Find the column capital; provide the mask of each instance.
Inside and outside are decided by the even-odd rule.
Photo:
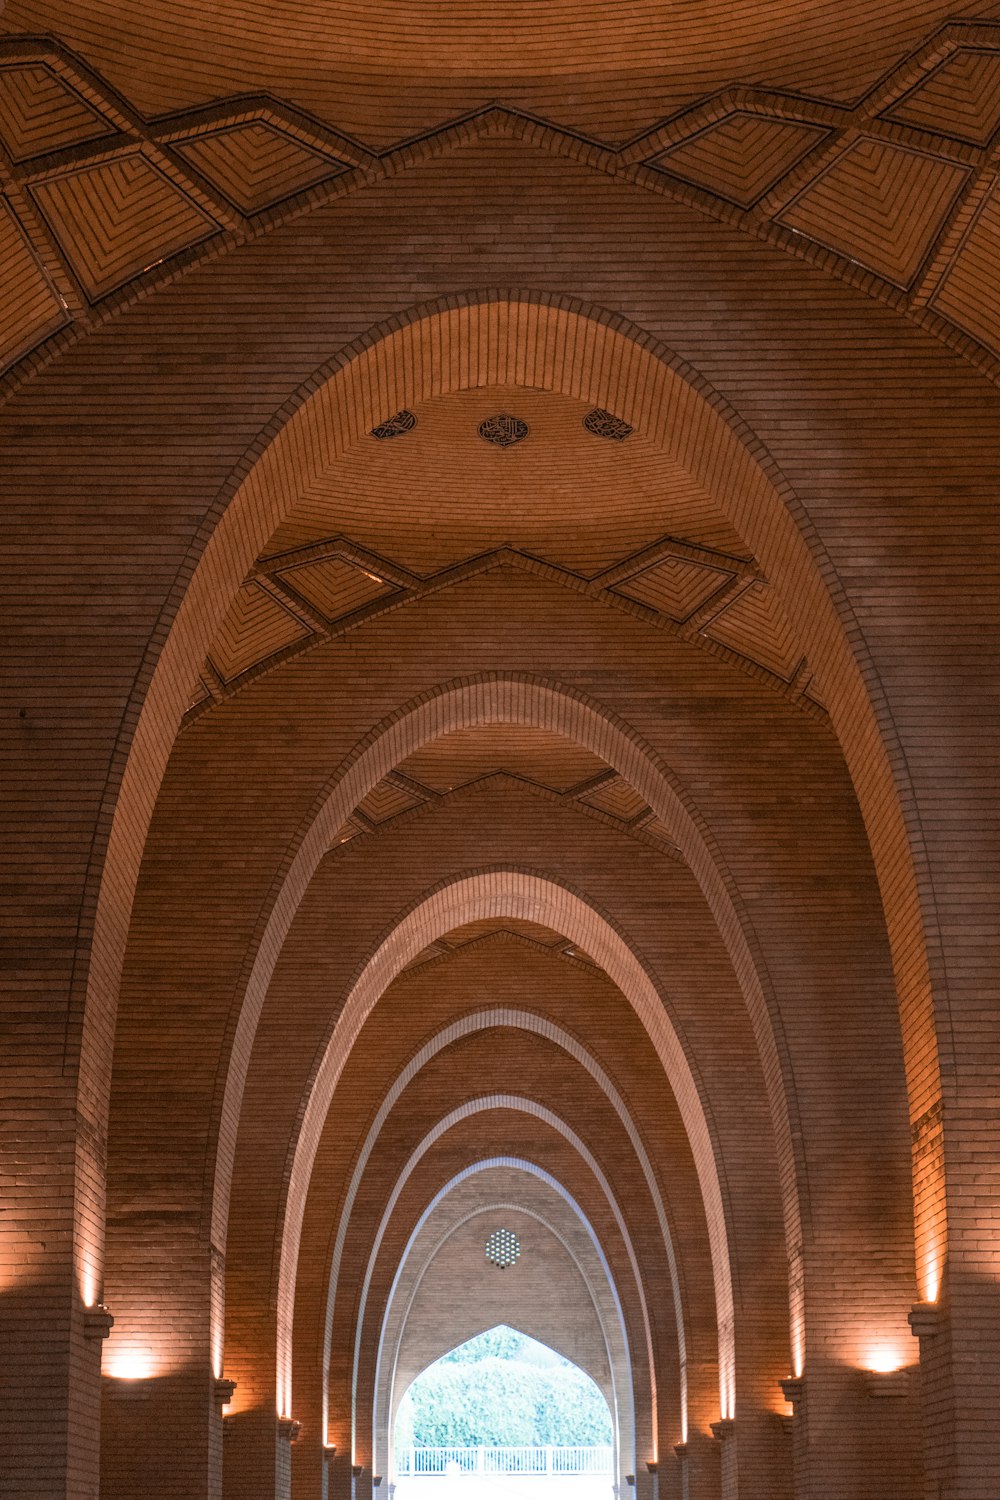
[[[943,1332],[946,1316],[941,1305],[935,1302],[917,1302],[911,1309],[908,1315],[908,1321],[912,1334],[920,1340],[937,1336]]]

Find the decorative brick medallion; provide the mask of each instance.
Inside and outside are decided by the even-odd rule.
[[[583,420],[584,427],[595,436],[621,442],[634,432],[634,427],[605,409],[595,408],[586,415]]]
[[[408,432],[414,428],[417,419],[413,413],[406,409],[402,409],[386,421],[377,425],[371,430],[370,435],[375,438],[381,440],[390,439]]]
[[[529,429],[525,422],[508,414],[499,414],[483,421],[478,428],[479,435],[486,441],[503,448],[507,448],[521,441],[528,435]]]

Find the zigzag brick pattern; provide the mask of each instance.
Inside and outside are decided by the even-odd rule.
[[[137,154],[36,182],[31,191],[90,298],[106,295],[142,270],[213,233],[218,226],[156,167]]]
[[[380,149],[496,99],[606,141],[629,138],[696,100],[738,81],[764,80],[773,87],[849,102],[864,94],[896,61],[962,7],[951,0],[841,0],[835,7],[780,0],[762,10],[761,0],[709,0],[665,9],[663,0],[630,0],[610,7],[604,0],[513,0],[501,11],[478,0],[457,7],[434,0],[328,0],[292,0],[278,8],[262,0],[232,0],[209,6],[189,0],[164,0],[123,10],[119,0],[8,0],[2,24],[5,31],[59,34],[150,115],[178,111],[254,87],[288,99]],[[335,45],[322,45],[325,25],[336,37]]]
[[[1000,266],[1000,195],[995,187],[982,206],[949,273],[933,299],[934,309],[952,320],[989,347],[1000,348],[1000,280],[997,273]]]
[[[231,680],[259,661],[308,634],[307,629],[287,610],[256,584],[242,586],[211,649],[211,658],[225,680]]]
[[[710,568],[677,558],[670,558],[616,586],[615,592],[637,600],[679,622],[684,620],[719,588],[731,575],[719,569]]]
[[[418,804],[420,799],[414,795],[383,780],[359,804],[359,810],[375,823],[381,823]]]
[[[900,122],[952,135],[980,146],[986,145],[1000,124],[1000,54],[962,48],[942,63],[921,83],[886,113],[887,117]]]
[[[332,622],[391,592],[392,586],[381,582],[361,568],[338,557],[333,557],[311,563],[296,565],[279,571],[279,577],[306,600],[320,610]]]
[[[747,207],[754,202],[794,166],[808,150],[822,140],[827,132],[821,128],[772,120],[745,113],[736,114],[656,158],[652,163]]]
[[[343,170],[344,164],[330,159],[268,124],[253,123],[220,130],[176,145],[178,152],[216,185],[244,212],[252,213]]]
[[[780,217],[784,224],[862,263],[902,288],[911,282],[968,174],[962,167],[865,138],[852,146],[795,200],[793,206]]]
[[[398,591],[400,585],[389,583],[361,563],[336,556],[276,568],[273,575],[331,625]],[[705,565],[677,557],[669,558],[608,589],[602,597],[607,604],[616,598],[633,599],[681,625],[734,576],[723,566]],[[771,618],[772,602],[759,605],[755,593],[750,600],[741,596],[740,607],[726,615],[727,625],[719,639],[706,631],[695,640],[714,641],[782,679],[788,678],[781,645],[774,642],[775,629],[780,634],[787,627]],[[227,674],[230,681],[253,666],[262,666],[294,642],[283,637],[273,641],[265,634],[259,638],[260,655],[252,660],[250,638],[240,627],[240,671]],[[498,566],[532,568],[534,559],[518,553]],[[254,585],[244,593],[242,608],[256,614],[260,605],[245,602],[254,598]],[[581,575],[559,569],[559,575],[568,584],[585,581]],[[461,569],[475,568],[477,558],[464,559]],[[392,566],[374,558],[371,568]],[[227,640],[234,621],[229,620],[223,633]]]
[[[642,831],[645,836],[650,837],[672,848],[676,847],[675,840],[668,826],[659,819],[655,817],[642,825]]]
[[[585,802],[623,821],[629,821],[639,815],[646,807],[644,800],[636,790],[621,778],[616,778],[583,798]]]
[[[12,66],[0,68],[0,137],[13,158],[17,161],[76,142],[89,140],[107,133],[111,128],[86,101],[42,63],[28,66]]]
[[[998,391],[964,355],[978,352],[856,265],[688,185],[496,109],[335,184],[171,263],[40,352],[2,409],[6,764],[0,834],[11,868],[5,1128],[13,1142],[3,1196],[0,1488],[17,1498],[348,1500],[385,1472],[393,1305],[421,1270],[408,1251],[420,1215],[454,1172],[500,1151],[551,1171],[588,1219],[616,1288],[635,1410],[636,1496],[993,1500],[1000,1494],[996,1167],[996,776]],[[734,73],[729,31],[709,58],[716,73],[789,83],[778,52],[794,48],[799,86],[840,90],[927,24],[928,4],[802,7],[834,24],[820,56],[780,7],[726,0],[731,18],[760,33],[753,75]],[[607,585],[676,552],[689,561],[755,557],[768,580],[716,622],[734,649],[651,617]],[[401,581],[399,594],[326,631],[260,572],[337,554]],[[633,61],[619,8],[584,3],[552,50],[598,20],[620,45],[599,64],[591,36],[565,61],[611,104]],[[934,282],[988,223],[981,183],[932,250]],[[869,1400],[872,1340],[914,1367],[897,1402]],[[491,410],[522,415],[531,439],[503,453],[475,437]],[[808,1390],[789,1439],[778,1420],[791,1336]],[[274,60],[250,39],[226,64],[235,89],[257,89]],[[635,425],[626,444],[596,443],[580,421],[596,405]],[[443,62],[390,36],[428,104]],[[911,1339],[908,1308],[941,1289],[942,1338]],[[508,923],[534,920],[595,959],[593,973]],[[953,31],[878,93],[879,109],[944,57]],[[115,1314],[102,1376],[85,1306],[98,1296]],[[150,1358],[142,1402],[113,1395],[131,1350]],[[390,445],[367,434],[405,404],[419,425]],[[175,56],[172,79],[202,87],[217,58]],[[425,1323],[440,1336],[460,1309],[453,1278]],[[785,690],[736,654],[758,647],[790,676]],[[492,13],[497,55],[521,67],[509,19]],[[582,1146],[507,1102],[507,1089],[566,1125]],[[212,127],[257,117],[245,99],[212,106]],[[818,678],[830,717],[802,705],[805,658]],[[233,688],[203,666],[217,639],[229,646]],[[213,708],[177,726],[199,671]],[[337,48],[338,0],[316,3],[324,39]],[[316,547],[273,557],[285,521]],[[218,1412],[216,1375],[239,1382],[231,1415]],[[205,33],[240,0],[187,15]],[[426,1043],[479,1014],[479,1023],[424,1057]],[[418,1159],[429,1132],[459,1106],[454,1126]],[[554,1309],[574,1309],[564,1282],[544,1289]],[[336,94],[312,45],[316,92]],[[275,34],[288,13],[252,0]],[[169,3],[133,8],[137,33]],[[146,89],[166,86],[140,46]],[[881,142],[917,139],[881,119]],[[190,118],[151,128],[192,137]],[[550,113],[576,86],[564,71]],[[729,1409],[736,1435],[710,1436]]]
[[[789,680],[800,657],[792,630],[772,589],[761,583],[753,585],[707,627],[704,634],[751,659],[759,662],[779,676]]]
[[[488,728],[460,730],[444,736],[421,748],[402,762],[399,769],[409,777],[440,793],[501,770],[562,793],[608,770],[607,763],[567,738],[545,730],[515,725],[493,725]]]
[[[867,139],[855,145],[804,188],[782,217],[782,223],[906,289],[963,183],[963,168],[930,155]],[[208,234],[213,221],[185,194],[183,181],[171,186],[168,177],[148,162],[142,167],[79,167],[57,187],[51,177],[32,187],[90,299],[94,301]],[[255,213],[288,195],[346,170],[344,162],[267,120],[243,120],[207,128],[193,124],[175,149],[246,213]],[[653,165],[749,209],[823,137],[826,127],[738,110],[651,160]],[[913,124],[973,143],[987,142],[1000,119],[1000,53],[968,45],[931,67],[922,80],[880,116],[880,122]],[[41,61],[0,67],[0,132],[15,156],[28,157],[59,144],[84,143],[110,128],[84,96]],[[94,232],[84,223],[89,174],[95,174]],[[117,176],[144,174],[144,184],[104,181],[106,170]],[[184,128],[172,129],[169,139],[176,143]],[[134,215],[126,208],[129,197],[136,198]]]
[[[405,973],[423,964],[432,958],[444,956],[449,950],[442,942],[433,942],[406,965],[403,971]]]
[[[66,322],[66,314],[39,261],[6,200],[0,202],[0,277],[2,281],[2,298],[0,302],[0,365],[11,362]]]
[[[547,947],[564,947],[566,940],[561,934],[544,924],[511,917],[498,921],[490,918],[464,924],[452,930],[447,936],[447,947],[454,948],[472,942],[498,931],[506,931]]]

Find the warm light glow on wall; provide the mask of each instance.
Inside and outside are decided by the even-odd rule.
[[[735,1417],[735,1397],[734,1382],[729,1378],[722,1378],[720,1382],[720,1415],[722,1420],[727,1420]]]
[[[224,1273],[221,1261],[213,1255],[212,1273],[210,1283],[210,1354],[213,1377],[218,1380],[223,1376],[224,1364]]]
[[[720,1411],[723,1420],[735,1417],[735,1369],[734,1346],[732,1337],[723,1337],[723,1330],[720,1325],[719,1353]]]
[[[887,1341],[883,1343],[873,1344],[864,1351],[861,1361],[862,1368],[875,1373],[890,1373],[903,1368],[907,1361],[903,1349],[895,1342]]]
[[[915,1258],[920,1300],[933,1303],[939,1299],[945,1266],[947,1239],[947,1219],[945,1201],[945,1174],[943,1128],[940,1103],[938,1098],[913,1124],[916,1131],[913,1162]]]
[[[792,1374],[798,1379],[803,1377],[805,1365],[805,1300],[804,1289],[805,1285],[804,1270],[801,1249],[791,1259],[789,1271],[789,1298],[790,1346]]]
[[[278,1418],[287,1418],[291,1416],[291,1373],[287,1366],[283,1368],[279,1367],[278,1376],[278,1385],[276,1401],[277,1412]]]
[[[921,1288],[922,1300],[933,1303],[937,1302],[940,1291],[940,1284],[941,1278],[939,1257],[934,1247],[926,1256]]]
[[[82,1234],[77,1251],[77,1279],[81,1300],[85,1308],[93,1308],[101,1301],[101,1256],[92,1236]]]
[[[104,1363],[104,1372],[116,1380],[133,1381],[148,1379],[156,1373],[157,1366],[151,1351],[147,1349],[122,1349],[109,1351]]]
[[[792,1367],[792,1373],[797,1378],[802,1378],[805,1366],[804,1343],[804,1338],[802,1329],[793,1325],[791,1345]]]

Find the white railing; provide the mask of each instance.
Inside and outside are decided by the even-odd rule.
[[[611,1446],[563,1446],[550,1445],[541,1447],[523,1446],[495,1447],[409,1447],[397,1452],[397,1477],[441,1476],[450,1474],[573,1475],[611,1475],[613,1468],[613,1450]]]

